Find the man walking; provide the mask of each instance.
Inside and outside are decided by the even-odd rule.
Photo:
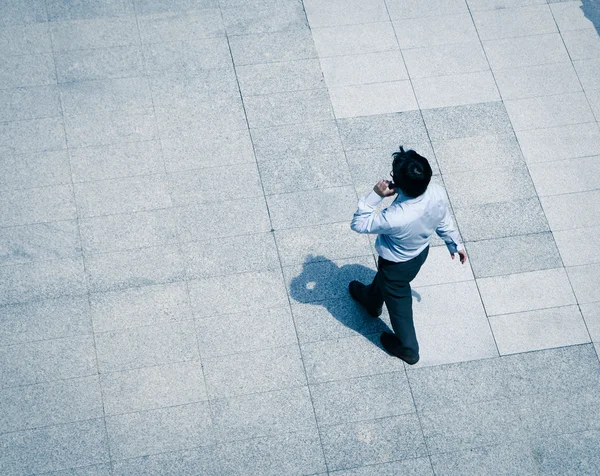
[[[430,182],[432,170],[427,160],[413,150],[406,151],[400,146],[400,151],[392,154],[393,160],[391,175],[394,181],[381,180],[375,185],[372,192],[360,199],[351,224],[351,230],[360,233],[378,234],[375,246],[378,255],[378,271],[372,283],[368,286],[353,280],[349,286],[350,295],[363,306],[372,317],[379,317],[385,301],[395,335],[384,331],[380,338],[381,343],[387,352],[412,365],[419,361],[419,348],[413,323],[412,300],[410,282],[415,278],[428,255],[430,237],[434,231],[445,241],[452,258],[458,253],[462,264],[466,263],[467,257],[449,212],[443,188]],[[399,194],[390,206],[379,213],[375,210],[380,201],[395,193]]]

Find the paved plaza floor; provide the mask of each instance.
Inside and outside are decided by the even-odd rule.
[[[114,476],[123,475],[373,475],[599,475],[600,469],[600,6],[599,1],[499,0],[0,0],[0,475]],[[375,275],[374,237],[353,233],[348,226],[358,199],[391,171],[391,153],[401,144],[427,156],[434,170],[434,181],[443,185],[471,260],[464,267],[452,260],[439,238],[433,238],[429,259],[413,284],[413,302],[422,361],[411,367],[383,352],[377,338],[390,321],[370,318],[348,296],[347,285],[353,278],[367,282]]]

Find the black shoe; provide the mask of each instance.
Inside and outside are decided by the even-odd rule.
[[[419,356],[414,357],[410,357],[406,355],[402,355],[398,349],[399,347],[399,341],[397,337],[393,334],[387,332],[383,332],[380,337],[380,341],[385,350],[390,354],[394,356],[399,358],[410,365],[416,364],[419,360]]]
[[[358,281],[351,281],[349,284],[349,291],[352,298],[363,306],[369,315],[375,318],[379,317],[382,313],[382,308],[374,309],[367,307],[364,303],[363,299],[364,293],[366,286]]]

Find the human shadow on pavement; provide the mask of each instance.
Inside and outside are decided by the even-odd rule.
[[[589,19],[593,24],[598,34],[600,35],[600,0],[582,0],[582,4],[581,8],[583,12],[585,17]]]
[[[311,256],[306,257],[301,273],[292,279],[290,285],[290,296],[298,302],[318,306],[323,306],[335,319],[348,328],[360,334],[380,348],[379,336],[383,331],[392,332],[388,326],[382,319],[369,316],[360,305],[353,300],[348,291],[348,284],[353,280],[357,280],[366,284],[370,284],[375,276],[376,271],[360,264],[347,264],[340,266],[323,256]],[[413,294],[420,302],[420,295],[413,290]]]

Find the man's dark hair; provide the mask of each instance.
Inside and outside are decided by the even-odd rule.
[[[413,150],[405,151],[401,145],[400,150],[392,154],[393,160],[393,170],[392,172],[395,185],[408,197],[415,198],[419,196],[425,192],[431,179],[432,173],[431,167],[427,159]]]

